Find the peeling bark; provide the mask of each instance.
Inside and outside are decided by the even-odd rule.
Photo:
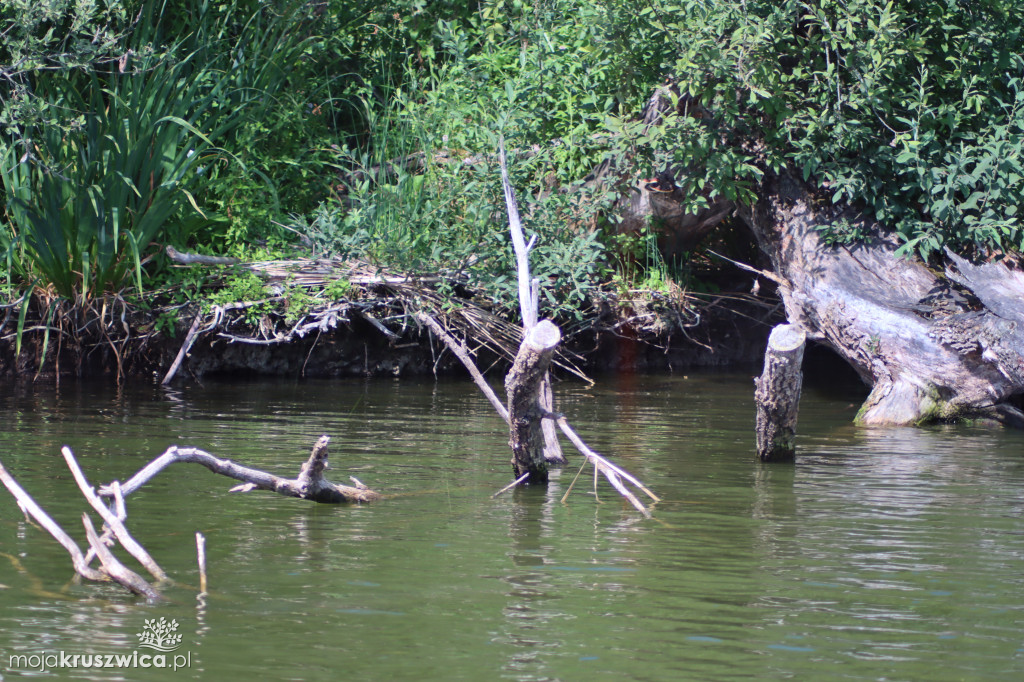
[[[545,455],[545,435],[543,427],[544,416],[548,411],[542,407],[541,383],[545,380],[552,356],[561,338],[560,329],[548,320],[542,320],[527,333],[506,380],[510,429],[510,445],[513,451],[513,471],[516,479],[528,473],[528,483],[546,483],[548,476],[548,461]]]
[[[1024,389],[1024,275],[999,262],[976,266],[952,254],[946,278],[934,273],[915,257],[896,257],[897,242],[853,210],[817,200],[803,184],[790,176],[767,178],[757,204],[740,210],[783,282],[779,289],[790,321],[802,327],[810,338],[826,344],[849,362],[873,389],[856,417],[863,424],[911,424],[962,418],[993,418],[1005,423],[1024,423],[1024,414],[1004,402]],[[847,220],[870,239],[861,245],[831,247],[822,241],[818,228],[835,220]]]
[[[769,338],[762,376],[756,380],[755,400],[757,404],[756,427],[756,445],[759,458],[763,461],[791,461],[795,459],[795,439],[798,410],[802,386],[802,363],[806,338],[805,332],[795,325],[786,324],[775,327]]]

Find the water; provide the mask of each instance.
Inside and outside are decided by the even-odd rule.
[[[577,472],[577,463],[556,474],[548,490],[520,490],[490,498],[511,476],[504,426],[469,382],[362,381],[213,383],[168,393],[151,386],[111,387],[92,384],[14,390],[0,399],[7,426],[0,436],[0,458],[21,483],[78,539],[83,503],[58,451],[70,444],[94,485],[127,477],[172,443],[197,447],[281,474],[293,475],[320,433],[332,434],[332,477],[341,482],[351,474],[390,497],[367,507],[330,507],[264,493],[228,494],[232,482],[195,465],[175,464],[128,500],[129,527],[175,580],[164,603],[146,604],[115,586],[73,582],[67,554],[48,535],[24,521],[10,495],[0,489],[0,676],[85,679],[436,680],[1018,680],[1024,667],[1024,434],[971,428],[866,429],[850,426],[858,397],[807,389],[801,411],[798,465],[759,466],[753,459],[751,376],[602,377],[598,386],[558,385],[559,404],[590,444],[636,474],[663,498],[650,521],[639,516],[602,481],[595,500],[589,469],[577,482],[565,505],[559,502]],[[176,620],[184,669],[11,668],[9,655],[150,652],[137,646],[147,620]],[[207,536],[210,594],[197,598],[194,531]]]

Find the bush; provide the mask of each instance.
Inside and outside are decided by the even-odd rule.
[[[947,245],[957,249],[1007,250],[1022,247],[1017,211],[1024,186],[1021,168],[1022,100],[1021,80],[1024,7],[1008,0],[979,3],[860,0],[710,2],[661,0],[641,12],[658,38],[672,44],[675,58],[662,66],[678,77],[681,93],[708,115],[675,120],[658,151],[659,158],[691,169],[682,182],[696,194],[707,185],[712,192],[748,201],[762,172],[790,167],[832,191],[833,201],[854,201],[904,239],[903,252],[917,252],[925,259]]]

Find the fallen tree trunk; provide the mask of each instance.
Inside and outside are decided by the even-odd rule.
[[[789,320],[804,329],[810,339],[824,343],[849,362],[873,389],[856,417],[863,424],[911,424],[962,418],[992,418],[1004,423],[1024,424],[1024,414],[1005,401],[1024,391],[1024,274],[999,262],[975,266],[952,254],[944,277],[930,270],[917,257],[898,257],[896,239],[882,235],[880,228],[849,207],[835,207],[813,195],[805,185],[789,175],[767,177],[756,205],[740,208],[740,215],[753,231],[763,251],[768,255],[781,282],[779,289]],[[820,228],[839,220],[848,221],[858,233],[871,235],[865,242],[852,246],[829,246],[820,237]]]

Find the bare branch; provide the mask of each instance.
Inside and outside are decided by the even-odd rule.
[[[167,575],[144,548],[129,533],[122,522],[96,494],[93,488],[89,484],[69,447],[65,446],[60,450],[76,482],[89,504],[96,510],[124,548],[146,568],[154,578],[160,581],[167,580]]]
[[[142,595],[151,600],[159,600],[163,597],[146,581],[140,576],[123,565],[113,554],[103,541],[99,538],[87,513],[83,512],[82,519],[90,545],[100,560],[103,566],[103,572],[110,576],[112,580],[125,587],[134,593]]]
[[[509,219],[510,231],[517,262],[518,284],[519,297],[524,328],[527,332],[538,323],[538,311],[531,293],[529,264],[528,255],[529,251],[525,239],[514,191],[509,179],[506,162],[506,156],[503,137],[499,143],[499,155],[502,183]]]
[[[170,383],[194,342],[198,332],[200,323],[204,317],[200,312],[197,313],[182,345],[176,357],[161,383],[163,385]]]
[[[442,340],[449,349],[462,363],[469,372],[474,381],[502,418],[508,423],[509,418],[507,409],[477,367],[464,344],[459,343],[432,317],[422,312],[416,313],[416,319],[426,325],[436,336]]]
[[[200,576],[200,593],[207,593],[207,575],[206,570],[205,537],[201,532],[196,532],[197,554],[197,560]]]
[[[75,571],[86,579],[97,581],[108,581],[108,576],[97,570],[89,567],[81,550],[76,543],[32,498],[16,481],[0,462],[0,479],[15,498],[19,506],[26,515],[30,516],[54,537],[70,553]]]
[[[372,490],[334,484],[326,480],[322,475],[327,456],[326,445],[330,438],[324,435],[314,447],[309,459],[304,465],[297,479],[287,479],[256,469],[243,466],[227,459],[222,459],[199,449],[173,446],[147,465],[121,486],[123,495],[130,495],[168,466],[177,462],[188,462],[200,464],[214,472],[244,482],[243,491],[259,489],[272,491],[282,495],[301,498],[324,503],[369,502],[379,498],[380,494]],[[109,496],[114,493],[108,485],[99,491],[100,496]]]

